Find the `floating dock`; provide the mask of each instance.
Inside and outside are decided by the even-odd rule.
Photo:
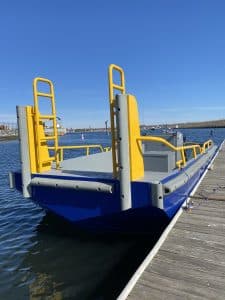
[[[119,300],[126,299],[167,299],[225,299],[225,143],[223,142],[217,155],[190,196],[188,205],[180,209],[160,238],[156,245],[150,252],[128,283],[118,298]]]

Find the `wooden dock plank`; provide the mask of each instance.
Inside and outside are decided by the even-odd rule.
[[[188,209],[183,211],[176,223],[157,253],[141,275],[136,284],[126,299],[157,299],[164,299],[168,300],[173,299],[194,299],[198,300],[203,299],[225,299],[225,195],[225,143],[215,159],[213,169],[209,170],[191,200],[192,204]]]

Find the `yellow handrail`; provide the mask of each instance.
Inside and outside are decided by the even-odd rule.
[[[185,150],[192,149],[193,157],[196,158],[197,154],[196,149],[200,150],[199,151],[199,154],[201,154],[205,152],[206,148],[208,148],[214,143],[210,140],[204,143],[203,147],[202,147],[198,144],[191,145],[185,146],[176,147],[172,144],[163,138],[159,137],[151,136],[139,136],[141,137],[137,137],[137,141],[145,141],[158,142],[163,144],[175,151],[180,151],[181,155],[181,160],[177,161],[176,164],[180,169],[181,165],[185,166],[186,164]],[[142,151],[141,148],[140,151]]]
[[[107,152],[111,150],[111,147],[104,147],[104,151]]]
[[[213,141],[212,140],[208,140],[203,144],[202,148],[202,152],[203,154],[206,150],[207,149],[212,145],[213,145]]]
[[[70,150],[77,149],[86,149],[86,155],[89,155],[89,152],[90,148],[99,148],[101,152],[104,152],[104,148],[100,145],[70,145],[66,146],[58,146],[58,151],[59,149],[60,156],[59,160],[62,161],[63,159],[64,154],[64,150],[69,149],[67,150],[72,149]],[[48,147],[49,150],[54,150],[54,147]]]
[[[109,92],[110,112],[111,129],[112,143],[112,151],[113,171],[113,175],[115,179],[117,177],[118,165],[118,160],[116,152],[117,143],[116,134],[116,128],[115,123],[116,125],[115,118],[115,99],[114,92],[115,90],[119,90],[122,94],[125,94],[125,79],[124,72],[122,68],[112,63],[109,67],[108,72],[109,88]],[[114,70],[118,72],[120,76],[120,83],[119,85],[114,83],[113,78],[113,72]]]
[[[42,165],[42,161],[40,160],[41,156],[40,154],[41,140],[41,135],[39,126],[41,121],[44,119],[48,119],[52,121],[53,123],[54,156],[54,160],[56,161],[56,168],[60,167],[59,166],[58,147],[57,121],[56,123],[56,111],[55,104],[54,87],[52,81],[45,78],[38,77],[34,79],[33,83],[34,105],[34,117],[36,130],[35,131],[35,135],[37,154],[37,171],[41,173]],[[52,115],[41,115],[39,109],[38,97],[42,97],[49,98],[51,102],[51,110]],[[50,93],[45,93],[38,91],[38,83],[40,82],[45,83],[49,86],[50,90]],[[47,139],[44,140],[47,141]]]

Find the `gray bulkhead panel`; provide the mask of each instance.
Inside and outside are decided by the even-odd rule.
[[[145,171],[160,172],[169,172],[176,168],[176,161],[180,160],[181,159],[181,155],[179,151],[175,151],[169,148],[168,146],[158,142],[144,141],[142,145],[144,161],[144,165]],[[159,137],[163,138],[176,147],[183,146],[183,137],[182,133],[178,132],[173,132],[175,133],[165,134],[159,135]]]

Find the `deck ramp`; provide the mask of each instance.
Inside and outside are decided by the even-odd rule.
[[[193,194],[189,203],[189,209],[181,209],[172,221],[156,245],[143,262],[120,295],[118,299],[161,299],[194,299],[198,300],[203,299],[225,299],[225,144],[224,141],[213,163],[213,168],[207,172],[194,194]]]

